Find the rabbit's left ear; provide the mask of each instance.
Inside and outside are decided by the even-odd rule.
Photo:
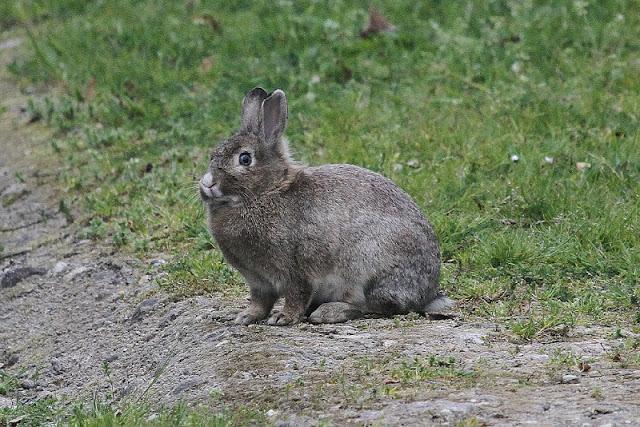
[[[287,101],[285,93],[281,90],[277,89],[262,102],[261,113],[261,124],[266,144],[277,144],[281,142],[281,138],[287,126],[288,112]]]

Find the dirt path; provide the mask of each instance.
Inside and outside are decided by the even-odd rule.
[[[27,102],[8,77],[3,67],[15,52],[15,43],[4,44],[0,54],[0,102],[8,109],[0,117],[0,242],[4,248],[0,255],[0,364],[22,381],[15,396],[22,404],[52,396],[61,402],[113,398],[120,403],[145,400],[156,406],[184,401],[192,405],[201,403],[216,407],[252,406],[262,409],[273,424],[316,425],[322,420],[336,424],[398,425],[455,424],[465,421],[470,425],[640,425],[640,369],[626,363],[629,340],[639,339],[628,330],[614,336],[610,327],[575,328],[566,335],[544,342],[515,344],[499,326],[476,319],[434,321],[408,316],[386,319],[366,319],[339,325],[316,326],[305,324],[283,328],[258,325],[243,328],[229,322],[246,301],[225,301],[201,297],[175,301],[157,289],[154,280],[160,270],[89,241],[77,239],[77,226],[59,212],[54,165],[45,161],[48,156],[48,134],[36,124],[29,124],[20,110]],[[0,405],[14,405],[16,400],[3,398]]]

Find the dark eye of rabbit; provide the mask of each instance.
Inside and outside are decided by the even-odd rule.
[[[249,166],[251,163],[251,154],[246,152],[244,152],[239,155],[239,164],[243,166]]]

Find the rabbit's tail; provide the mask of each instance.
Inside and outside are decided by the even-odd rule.
[[[455,301],[439,293],[434,299],[425,306],[424,311],[429,314],[436,313],[441,313],[445,312],[453,307],[455,303]]]

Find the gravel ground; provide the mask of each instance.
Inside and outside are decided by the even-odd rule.
[[[4,248],[0,256],[0,365],[21,380],[16,397],[22,404],[53,396],[63,404],[111,396],[117,403],[147,401],[155,407],[183,402],[192,405],[203,404],[221,408],[244,406],[261,408],[273,424],[314,425],[321,423],[368,425],[598,425],[640,425],[640,369],[628,361],[625,344],[639,337],[628,330],[615,335],[610,327],[579,327],[530,343],[518,343],[502,326],[475,317],[436,321],[414,316],[401,316],[391,319],[363,319],[339,325],[297,325],[293,327],[235,326],[231,320],[247,301],[199,297],[177,300],[163,293],[154,282],[161,271],[160,262],[141,262],[92,241],[78,239],[78,227],[59,211],[54,165],[48,160],[48,133],[19,112],[27,103],[3,70],[0,75],[1,102],[8,110],[0,116],[0,242]],[[0,63],[2,70],[20,40],[1,40]],[[15,405],[14,399],[1,398],[0,406]]]

